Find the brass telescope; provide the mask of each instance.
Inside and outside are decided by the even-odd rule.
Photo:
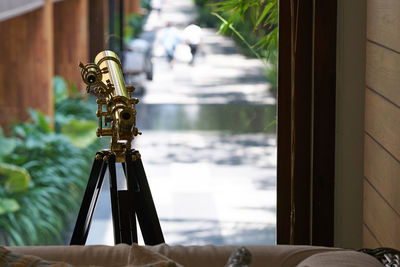
[[[98,108],[96,114],[99,121],[99,126],[96,132],[98,137],[105,136],[111,136],[110,149],[98,151],[95,157],[70,243],[72,245],[85,245],[97,202],[103,183],[107,168],[109,172],[110,197],[115,244],[122,243],[130,244],[138,242],[136,221],[138,221],[145,244],[150,245],[160,244],[165,242],[139,151],[131,148],[131,142],[136,135],[141,134],[136,127],[136,112],[135,105],[140,101],[133,97],[134,87],[125,85],[120,60],[114,52],[106,50],[96,55],[94,63],[80,64],[82,78],[86,85],[87,93],[92,93],[96,95]],[[120,162],[124,172],[126,186],[119,188],[117,182],[116,162]]]
[[[95,58],[94,63],[89,63],[85,65],[82,63],[78,64],[81,68],[81,75],[83,80],[87,86],[87,93],[94,93],[97,97],[98,111],[95,113],[99,120],[99,127],[96,132],[98,137],[105,136],[111,136],[110,151],[115,154],[117,162],[125,162],[124,152],[131,149],[131,143],[135,135],[141,134],[136,127],[136,110],[135,106],[140,100],[131,96],[134,91],[134,86],[125,86],[122,70],[122,66],[118,57],[114,52],[107,50],[99,53]]]

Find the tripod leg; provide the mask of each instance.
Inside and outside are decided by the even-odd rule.
[[[132,202],[132,196],[130,195],[128,190],[119,190],[118,193],[120,222],[121,224],[120,226],[121,242],[127,244],[138,243],[136,223],[136,217],[134,211],[130,205]]]
[[[117,244],[121,243],[121,238],[120,217],[120,210],[118,198],[117,178],[116,174],[115,155],[111,154],[107,155],[108,159],[109,171],[110,193],[111,201],[112,217],[113,221],[114,239],[115,244]]]
[[[133,199],[133,195],[127,190],[119,190],[118,192],[120,212],[121,224],[121,234],[122,242],[127,244],[138,243],[137,229],[136,220],[136,215],[133,207],[130,207],[131,203],[134,203]],[[121,163],[126,178],[127,177],[126,166],[125,162]]]
[[[134,195],[134,208],[137,215],[142,234],[146,245],[156,245],[165,242],[155,207],[145,173],[142,162],[138,151],[128,151],[126,154],[126,165],[127,175],[128,191]],[[136,160],[131,160],[133,155]]]
[[[97,202],[99,194],[101,190],[106,169],[107,169],[107,164],[103,160],[103,153],[98,152],[93,163],[90,175],[84,195],[83,199],[75,226],[70,243],[70,245],[83,245],[86,243],[87,237],[90,227],[92,218]]]

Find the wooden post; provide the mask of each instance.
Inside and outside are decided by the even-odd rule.
[[[68,82],[72,82],[78,86],[78,88],[84,88],[83,82],[81,81],[80,70],[78,66],[79,62],[87,63],[89,60],[89,40],[88,33],[89,29],[88,16],[88,0],[64,0],[54,4],[54,41],[55,63],[55,74],[64,77]]]
[[[52,13],[53,4],[51,0],[46,0],[45,5],[38,9],[23,15],[0,22],[0,31],[3,37],[0,43],[1,58],[0,63],[0,125],[4,127],[8,125],[15,119],[23,121],[28,118],[27,108],[31,108],[39,110],[49,116],[53,116],[53,89],[52,85],[53,71],[53,18]]]
[[[89,3],[89,62],[94,62],[95,56],[106,48],[106,19],[108,16],[108,6],[106,0],[90,0]]]
[[[124,2],[124,14],[127,16],[133,13],[136,14],[141,14],[142,10],[141,9],[140,0],[123,0]]]

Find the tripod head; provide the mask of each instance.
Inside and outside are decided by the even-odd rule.
[[[136,127],[136,110],[135,106],[140,100],[131,96],[135,89],[133,86],[125,86],[124,79],[122,73],[122,66],[118,57],[113,51],[106,50],[99,53],[95,58],[95,62],[86,64],[80,63],[82,79],[86,85],[87,93],[94,93],[97,97],[98,108],[96,115],[99,120],[99,127],[96,132],[98,137],[105,136],[111,136],[110,151],[116,154],[116,162],[125,162],[125,152],[131,149],[131,143],[134,137],[141,133]]]

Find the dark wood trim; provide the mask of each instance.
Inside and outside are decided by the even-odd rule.
[[[322,0],[292,0],[288,1],[280,1],[279,37],[278,102],[278,152],[277,177],[277,244],[307,244],[333,246],[334,179],[335,131],[336,65],[336,8],[337,0],[326,1]]]
[[[311,140],[312,134],[311,130],[312,92],[312,21],[313,15],[312,0],[280,1],[279,41],[278,100],[278,139],[277,188],[277,244],[310,244],[311,184]]]
[[[290,188],[291,160],[290,162],[291,148],[291,130],[291,96],[290,92],[291,84],[291,60],[290,53],[291,49],[290,36],[290,20],[288,14],[290,7],[289,1],[280,1],[279,8],[279,43],[278,66],[278,91],[277,95],[278,101],[278,115],[277,136],[278,134],[277,145],[278,149],[277,156],[277,224],[276,228],[277,234],[277,244],[290,244],[290,213],[291,207]]]
[[[335,132],[336,88],[336,36],[337,28],[336,24],[337,16],[337,0],[332,0],[328,1],[324,0],[315,0],[314,35],[314,60],[313,81],[314,101],[313,126],[314,130],[313,143],[313,177],[312,244],[316,245],[333,246],[334,236],[334,190],[335,168]]]

